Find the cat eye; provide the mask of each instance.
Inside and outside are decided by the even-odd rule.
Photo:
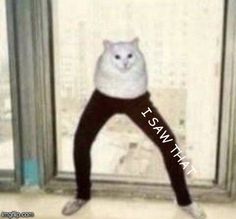
[[[120,55],[115,55],[116,60],[117,59],[120,59],[121,58]]]
[[[132,58],[134,56],[132,54],[128,54],[128,58]]]

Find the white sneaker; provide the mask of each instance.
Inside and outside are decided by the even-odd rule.
[[[68,201],[65,205],[62,210],[62,214],[66,216],[67,216],[71,215],[75,213],[83,206],[89,201],[86,200],[73,198],[75,199]]]
[[[189,205],[185,206],[180,206],[182,210],[186,212],[186,213],[190,215],[195,219],[205,219],[206,217],[206,213],[204,211],[197,203],[194,202]]]

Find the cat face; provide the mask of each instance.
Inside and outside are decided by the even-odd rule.
[[[105,52],[109,58],[109,60],[113,66],[122,72],[125,72],[131,69],[135,64],[139,62],[142,57],[140,52],[138,48],[138,40],[136,37],[135,39],[129,42],[119,42],[115,43],[108,41],[104,41]]]

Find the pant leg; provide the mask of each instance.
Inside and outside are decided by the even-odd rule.
[[[187,205],[191,203],[191,198],[187,186],[183,170],[181,165],[177,162],[179,158],[177,157],[173,157],[173,153],[170,152],[175,148],[176,140],[175,136],[169,126],[150,100],[150,96],[148,92],[147,95],[145,95],[136,101],[131,104],[127,110],[127,114],[131,119],[159,148],[163,157],[164,161],[172,187],[174,191],[179,205]],[[148,123],[149,119],[152,125],[156,122],[152,120],[155,116],[158,120],[158,124],[154,126],[163,126],[164,128],[157,134],[157,130],[153,129]],[[171,136],[164,142],[160,137],[165,129],[166,131],[165,135],[168,134]],[[150,108],[152,112],[146,112],[145,117],[140,113],[147,111],[148,107]],[[174,140],[168,142],[168,140],[172,139]]]
[[[90,156],[91,146],[95,139],[97,134],[102,127],[105,123],[112,115],[112,111],[110,107],[106,105],[106,102],[104,98],[99,92],[95,91],[91,97],[88,103],[83,112],[75,133],[74,140],[74,152],[73,150],[74,159],[75,173],[76,177],[77,191],[76,197],[84,199],[90,199],[90,193],[91,183],[90,179],[91,165],[91,158]]]

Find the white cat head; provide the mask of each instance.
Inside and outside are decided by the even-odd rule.
[[[144,59],[142,54],[138,47],[138,38],[136,38],[131,41],[127,42],[113,42],[106,40],[105,39],[103,43],[104,45],[104,50],[103,57],[106,59],[102,61],[104,61],[111,67],[115,68],[121,72],[126,72],[132,69],[133,68],[139,68],[144,66]]]

